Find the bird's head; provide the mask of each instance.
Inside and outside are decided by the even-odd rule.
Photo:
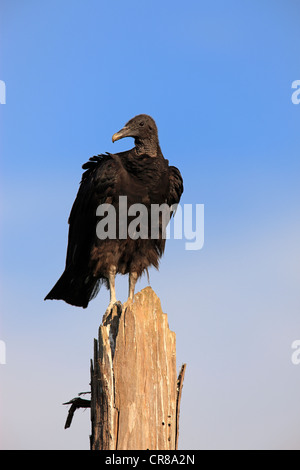
[[[135,140],[135,145],[139,153],[148,153],[150,154],[156,152],[159,146],[158,141],[158,133],[156,124],[154,120],[149,115],[141,114],[136,116],[127,122],[123,128],[112,136],[112,141],[114,142],[125,137],[133,137]]]

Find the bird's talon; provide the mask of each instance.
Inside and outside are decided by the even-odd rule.
[[[102,318],[102,324],[103,324],[107,321],[109,316],[111,313],[113,305],[109,306],[111,305],[109,305],[106,310]]]
[[[122,312],[123,306],[123,304],[119,301],[117,301],[113,303],[110,303],[105,312],[102,319],[102,324],[107,323],[108,320],[110,315],[112,314],[112,311],[115,305],[117,308],[117,315],[120,316]]]

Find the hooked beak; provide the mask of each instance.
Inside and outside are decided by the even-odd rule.
[[[131,135],[131,130],[130,128],[125,126],[124,128],[123,128],[112,136],[112,142],[114,143],[116,141],[125,137],[130,137]]]

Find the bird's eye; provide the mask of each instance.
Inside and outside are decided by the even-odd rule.
[[[142,127],[143,125],[144,127],[144,122],[143,121],[138,124]]]

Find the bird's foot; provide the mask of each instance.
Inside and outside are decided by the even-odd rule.
[[[117,315],[119,316],[121,315],[123,306],[121,302],[120,301],[116,301],[114,302],[110,302],[110,303],[107,308],[104,315],[103,316],[102,320],[102,324],[106,323],[106,324],[111,321],[112,317],[113,308],[116,306],[117,308]]]

